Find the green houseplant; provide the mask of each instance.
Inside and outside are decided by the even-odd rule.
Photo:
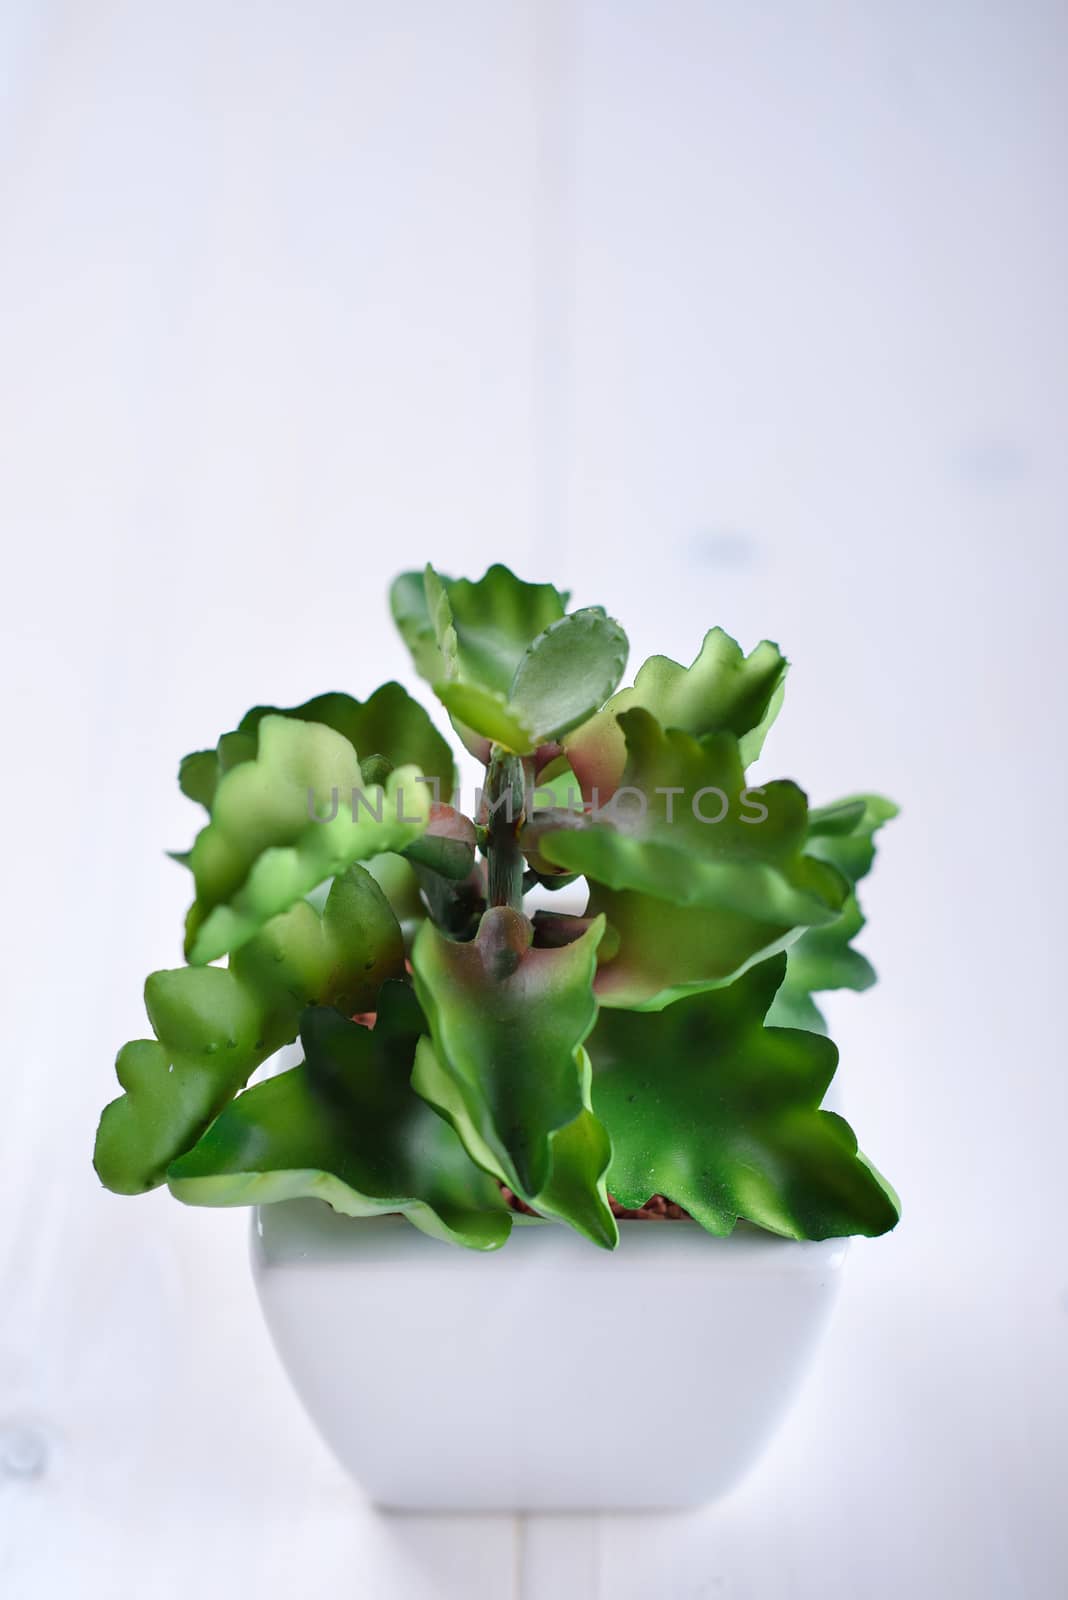
[[[163,1184],[192,1205],[253,1205],[253,1272],[265,1317],[289,1374],[328,1442],[378,1503],[410,1509],[615,1508],[693,1504],[725,1490],[755,1457],[787,1405],[836,1291],[847,1234],[880,1235],[897,1222],[898,1204],[840,1116],[821,1105],[838,1061],[813,995],[834,987],[866,988],[875,975],[852,943],[863,922],[855,892],[893,805],[869,794],[813,810],[793,781],[754,784],[746,776],[780,707],[787,662],[767,641],[747,656],[718,628],[708,633],[691,667],[654,656],[621,691],[628,641],[599,607],[567,611],[567,596],[494,565],[477,583],[409,572],[392,586],[392,612],[419,672],[429,682],[483,778],[465,806],[451,749],[422,707],[391,682],[362,702],[334,692],[287,711],[261,707],[180,766],[180,786],[208,815],[183,862],[194,878],[182,967],[150,975],[144,993],[154,1037],[125,1044],[116,1061],[122,1093],[101,1116],[94,1163],[108,1188],[132,1194]],[[250,1082],[274,1053],[300,1038],[302,1063]],[[634,1356],[667,1343],[671,1358],[634,1374]]]
[[[181,762],[180,787],[208,816],[183,862],[194,880],[183,967],[150,975],[144,993],[154,1038],[125,1044],[116,1063],[123,1094],[102,1113],[94,1164],[109,1189],[135,1194],[165,1183],[180,1200],[199,1205],[261,1204],[310,1196],[353,1218],[401,1213],[427,1235],[482,1251],[503,1245],[522,1214],[550,1219],[608,1250],[618,1244],[620,1213],[685,1215],[713,1235],[730,1235],[738,1219],[796,1240],[882,1234],[898,1221],[897,1201],[841,1117],[820,1107],[838,1061],[813,995],[835,987],[865,988],[875,976],[852,942],[863,923],[855,888],[872,863],[875,833],[896,808],[870,794],[813,810],[793,781],[746,784],[782,700],[787,663],[768,641],[748,654],[714,628],[689,668],[654,656],[620,692],[629,647],[621,628],[597,606],[573,611],[552,585],[524,583],[499,564],[475,582],[409,572],[393,584],[392,613],[413,658],[486,778],[465,815],[449,747],[423,708],[392,682],[363,702],[332,692],[292,709],[254,708],[214,746]],[[586,880],[589,900],[580,914],[523,908],[532,888],[554,890]],[[299,1036],[303,1063],[250,1085],[254,1072]]]

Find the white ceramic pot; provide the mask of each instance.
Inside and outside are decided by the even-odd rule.
[[[556,1510],[666,1508],[697,1504],[725,1492],[753,1462],[781,1421],[798,1387],[836,1293],[846,1242],[796,1243],[740,1226],[732,1239],[714,1239],[692,1222],[623,1221],[618,1251],[605,1253],[559,1225],[520,1222],[501,1251],[482,1255],[430,1240],[398,1217],[347,1220],[316,1200],[266,1206],[254,1213],[253,1269],[265,1317],[290,1378],[324,1437],[347,1468],[379,1505],[412,1510]]]

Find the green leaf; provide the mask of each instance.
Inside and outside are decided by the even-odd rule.
[[[525,753],[535,748],[537,741],[535,730],[527,725],[516,713],[504,695],[480,686],[457,681],[434,683],[434,692],[456,723],[515,752]]]
[[[179,784],[181,792],[210,811],[219,774],[218,754],[216,750],[203,750],[189,754],[182,759],[179,769]]]
[[[443,578],[428,567],[421,580],[411,572],[398,579],[392,591],[393,613],[419,671],[430,679],[435,692],[465,736],[469,732],[525,754],[586,718],[614,688],[626,662],[626,639],[621,629],[596,606],[564,617],[566,598],[550,585],[525,584],[504,567],[496,564],[477,583]]]
[[[585,916],[603,915],[616,938],[614,953],[608,959],[603,942],[594,990],[601,1005],[636,1010],[659,1010],[684,996],[728,984],[753,965],[785,948],[798,935],[793,928],[760,920],[723,907],[679,906],[656,897],[631,891],[613,891],[595,883],[592,888]]]
[[[479,1167],[506,1183],[542,1216],[565,1222],[603,1248],[614,1249],[618,1241],[618,1228],[608,1203],[606,1177],[611,1151],[606,1130],[593,1114],[590,1103],[591,1067],[585,1049],[579,1049],[577,1062],[584,1109],[570,1122],[548,1135],[549,1159],[547,1179],[535,1196],[527,1195],[503,1173],[500,1161],[466,1108],[464,1096],[455,1078],[442,1067],[430,1039],[422,1038],[418,1044],[412,1087],[456,1130],[468,1152]]]
[[[825,1020],[811,997],[814,992],[845,988],[861,992],[876,982],[876,973],[868,960],[851,943],[866,923],[856,893],[856,883],[870,871],[875,855],[875,835],[879,828],[898,814],[898,806],[877,794],[850,798],[810,813],[806,853],[832,865],[848,882],[851,890],[837,919],[823,927],[808,929],[790,948],[785,979],[769,1014],[769,1021],[776,1025],[808,1028],[825,1034]]]
[[[430,817],[431,797],[417,767],[396,768],[384,786],[364,786],[357,753],[346,737],[325,726],[269,714],[259,722],[257,756],[229,771],[217,785],[210,823],[198,834],[190,857],[197,893],[187,924],[187,950],[190,961],[201,965],[239,947],[270,919],[353,862],[387,851],[401,851],[424,832]],[[330,820],[312,820],[309,796],[317,807],[334,805]]]
[[[531,641],[564,615],[567,596],[548,584],[525,584],[502,565],[496,563],[476,582],[442,577],[429,566],[421,573],[407,572],[394,581],[391,591],[391,606],[395,622],[412,655],[417,670],[430,684],[457,677],[507,695],[520,660]]]
[[[430,1024],[434,1050],[421,1047],[414,1086],[452,1121],[471,1156],[536,1209],[562,1218],[597,1242],[612,1246],[617,1234],[603,1185],[609,1147],[589,1108],[589,1084],[581,1047],[597,1015],[591,984],[604,923],[593,924],[582,937],[562,949],[531,949],[531,926],[521,914],[504,906],[485,912],[475,940],[464,944],[447,940],[428,922],[420,931],[411,954],[416,987]]]
[[[132,1041],[120,1050],[115,1069],[125,1093],[104,1109],[97,1136],[94,1162],[103,1184],[120,1193],[139,1193],[161,1184],[167,1164],[189,1147],[261,1063],[296,1036],[301,1010],[310,1002],[329,1003],[350,1014],[371,1009],[382,981],[403,971],[404,949],[399,927],[387,900],[369,874],[355,866],[333,883],[321,916],[304,900],[271,921],[232,957],[229,967],[188,967],[151,974],[145,985],[146,1008],[157,1039]]]
[[[780,955],[754,968],[729,987],[687,998],[660,1012],[629,1015],[619,1011],[603,1011],[590,1044],[594,1067],[593,1107],[610,1132],[613,1154],[608,1184],[618,1200],[635,1209],[659,1192],[683,1207],[712,1234],[729,1235],[739,1217],[787,1237],[818,1239],[852,1234],[877,1235],[895,1226],[899,1215],[895,1197],[857,1148],[853,1132],[840,1116],[818,1109],[838,1063],[835,1045],[813,1033],[765,1027],[762,1022],[783,975],[786,957]]]
[[[410,946],[417,930],[426,917],[426,908],[420,896],[418,876],[415,869],[405,857],[393,852],[374,857],[367,864],[365,870],[372,876],[382,890],[401,928],[406,948]]]
[[[718,907],[785,928],[829,922],[839,913],[848,887],[834,868],[801,854],[806,834],[807,801],[794,783],[783,780],[747,790],[736,738],[730,734],[711,734],[699,741],[681,730],[664,730],[646,710],[634,709],[620,717],[628,751],[624,779],[609,807],[583,821],[572,817],[557,831],[545,831],[545,818],[537,820],[537,848],[548,861],[614,890],[634,889],[683,906]]]
[[[241,719],[238,729],[221,737],[215,751],[199,751],[183,759],[178,776],[183,793],[211,810],[217,785],[222,776],[239,763],[256,758],[258,727],[266,716],[281,716],[329,727],[346,738],[363,759],[379,754],[393,766],[416,764],[428,779],[436,780],[435,798],[447,803],[453,792],[455,770],[452,751],[423,708],[396,682],[383,684],[363,703],[344,693],[325,693],[292,708],[254,707]]]
[[[533,729],[538,744],[554,740],[587,719],[614,690],[625,668],[629,648],[627,638],[620,626],[597,606],[575,612],[554,623],[533,640],[518,663],[508,696],[512,710],[526,726]]]
[[[549,584],[526,584],[500,563],[490,567],[480,580],[446,580],[449,607],[456,638],[458,676],[466,680],[508,695],[522,657],[533,640],[564,616],[567,597]]]
[[[470,819],[449,806],[436,805],[431,808],[430,819],[425,831],[404,849],[403,854],[409,861],[429,869],[450,880],[465,880],[475,865],[475,828]]]
[[[496,1184],[472,1163],[452,1128],[412,1090],[409,1074],[423,1023],[418,1004],[408,984],[391,982],[383,987],[374,1028],[365,1028],[324,1007],[307,1010],[300,1027],[305,1063],[242,1093],[190,1151],[172,1164],[167,1176],[172,1193],[187,1203],[205,1205],[261,1204],[302,1197],[321,1198],[345,1216],[366,1217],[401,1211],[421,1232],[482,1251],[499,1247],[509,1234],[512,1219]]]
[[[210,812],[218,782],[227,772],[240,763],[254,758],[256,751],[256,736],[254,730],[239,730],[222,734],[215,749],[195,752],[183,758],[179,768],[179,787],[185,795],[201,804]]]
[[[427,591],[427,574],[437,576],[429,566],[424,572],[406,572],[395,579],[390,590],[390,605],[395,624],[409,650],[418,673],[426,681],[432,683],[451,675],[452,668],[442,648],[438,617],[432,610]],[[434,599],[438,600],[441,583],[439,578],[433,592]]]
[[[645,708],[665,728],[678,728],[699,738],[711,733],[732,733],[738,738],[742,766],[747,767],[759,756],[766,735],[782,703],[787,665],[777,646],[765,640],[746,657],[737,643],[718,627],[707,632],[700,653],[688,669],[662,654],[648,659],[639,670],[633,686],[615,695],[597,716],[575,729],[564,741],[571,764],[588,799],[595,787],[603,800],[607,800],[621,781],[627,756],[623,732],[616,718],[634,708]]]

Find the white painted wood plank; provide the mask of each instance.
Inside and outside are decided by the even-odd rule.
[[[577,1513],[572,1515],[524,1515],[518,1519],[517,1544],[518,1600],[545,1600],[587,1597],[593,1600],[602,1593],[599,1548],[600,1515]]]

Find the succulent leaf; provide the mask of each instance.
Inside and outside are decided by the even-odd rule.
[[[591,984],[604,923],[595,923],[578,939],[561,949],[531,949],[531,925],[521,914],[503,906],[485,912],[475,939],[465,944],[447,940],[428,922],[418,934],[412,956],[416,989],[429,1021],[434,1050],[421,1047],[415,1086],[450,1118],[473,1158],[538,1210],[552,1211],[601,1243],[615,1243],[615,1227],[603,1188],[609,1148],[590,1113],[588,1078],[581,1049],[597,1014]]]
[[[732,734],[710,734],[700,741],[680,730],[663,730],[647,710],[633,709],[620,717],[628,750],[623,782],[607,809],[584,820],[569,817],[559,831],[538,831],[538,849],[548,861],[614,890],[637,890],[682,906],[717,907],[785,928],[829,922],[840,912],[848,887],[836,869],[801,853],[806,834],[807,801],[794,783],[781,780],[747,791],[737,740]]]
[[[156,1039],[129,1042],[120,1052],[115,1066],[124,1094],[104,1108],[97,1136],[94,1164],[105,1186],[122,1193],[139,1193],[161,1184],[167,1165],[191,1145],[261,1063],[296,1037],[301,1010],[311,1002],[323,1002],[352,1015],[372,1008],[381,982],[403,971],[404,949],[399,926],[383,893],[367,872],[355,865],[333,883],[321,915],[303,900],[272,920],[231,958],[229,967],[187,967],[153,973],[145,983],[146,1006]]]
[[[427,567],[420,590],[416,573],[398,579],[392,591],[393,614],[419,671],[427,677],[459,729],[526,754],[589,717],[615,687],[626,663],[627,643],[623,631],[596,606],[565,616],[566,597],[549,585],[525,584],[504,567],[496,564],[477,582],[446,579]]]
[[[452,1128],[410,1086],[411,1067],[424,1019],[408,984],[392,981],[382,988],[374,1028],[364,1027],[327,1008],[309,1008],[301,1023],[304,1063],[245,1091],[222,1113],[193,1148],[170,1166],[168,1180],[172,1193],[188,1204],[227,1206],[307,1197],[323,1199],[344,1216],[365,1217],[400,1212],[427,1235],[480,1250],[497,1249],[508,1236],[512,1220],[497,1185],[471,1161]]]
[[[558,738],[591,716],[613,692],[624,670],[629,648],[627,638],[620,626],[597,606],[573,612],[550,626],[531,642],[518,664],[509,694],[511,708],[534,733],[538,745]]]
[[[350,864],[386,851],[402,851],[425,831],[431,812],[430,792],[417,767],[399,767],[384,784],[365,787],[356,750],[345,737],[326,726],[268,714],[259,721],[257,755],[227,772],[216,788],[210,822],[198,834],[189,859],[198,893],[187,922],[187,955],[200,965],[238,948],[269,920]],[[309,800],[324,806],[331,795],[334,813],[328,820],[312,819]]]
[[[799,934],[793,927],[764,921],[724,907],[682,906],[637,891],[614,891],[593,883],[585,915],[604,915],[615,938],[613,954],[608,955],[603,941],[594,991],[601,1005],[636,1010],[659,1010],[684,996],[728,984],[748,968],[787,947]]]
[[[875,971],[865,956],[853,948],[852,942],[866,923],[856,894],[856,883],[870,871],[875,855],[875,835],[880,827],[898,814],[898,806],[881,796],[871,794],[854,797],[810,813],[806,854],[833,865],[849,883],[851,889],[836,920],[822,927],[807,929],[789,949],[786,976],[769,1013],[769,1021],[776,1025],[808,1028],[825,1034],[827,1024],[812,997],[814,992],[845,988],[863,992],[876,981]]]
[[[742,767],[747,767],[759,756],[767,733],[781,706],[788,664],[775,644],[764,640],[746,657],[737,643],[719,627],[707,632],[698,656],[688,669],[662,654],[649,658],[639,670],[633,686],[617,693],[597,715],[573,730],[563,741],[573,769],[588,799],[595,787],[603,800],[608,799],[622,780],[627,755],[624,734],[616,718],[626,711],[640,707],[654,715],[662,727],[680,729],[700,738],[711,733],[733,733],[738,739]]]
[[[391,766],[416,765],[436,786],[433,798],[447,803],[454,788],[455,763],[449,745],[433,724],[425,709],[394,681],[380,686],[365,703],[339,691],[323,694],[292,708],[253,707],[242,719],[236,731],[222,735],[215,750],[197,751],[183,759],[178,776],[182,792],[210,811],[219,780],[235,765],[256,758],[259,725],[266,716],[281,716],[329,727],[346,738],[362,758],[380,754]]]
[[[817,1239],[850,1234],[879,1235],[898,1221],[897,1199],[864,1157],[858,1154],[854,1133],[840,1116],[818,1109],[837,1065],[837,1050],[830,1041],[810,1032],[765,1027],[764,1019],[786,967],[781,954],[757,966],[728,987],[683,999],[662,1011],[629,1016],[619,1011],[603,1011],[589,1046],[594,1065],[593,1109],[609,1130],[613,1152],[608,1185],[627,1206],[640,1207],[656,1192],[678,1203],[711,1233],[728,1235],[740,1218],[789,1237]]]

